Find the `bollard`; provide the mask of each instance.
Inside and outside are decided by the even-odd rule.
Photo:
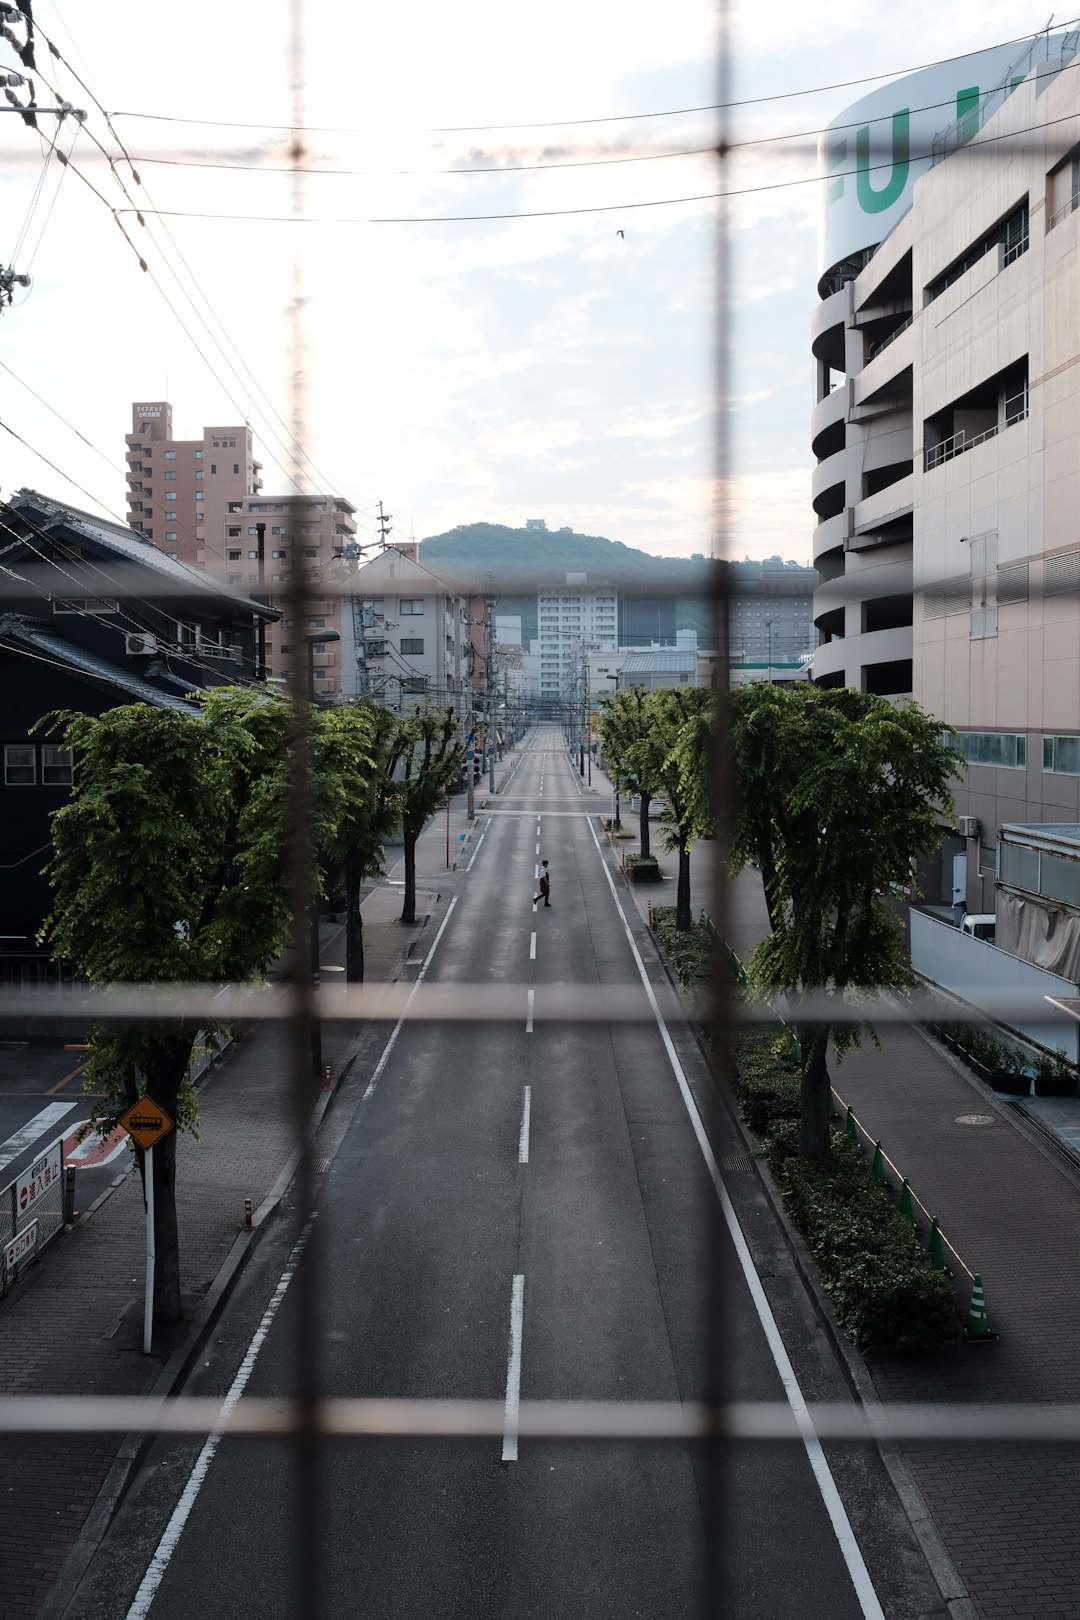
[[[324,1074],[323,1091],[328,1092],[332,1090],[332,1067],[329,1063],[324,1066]]]
[[[788,1059],[793,1066],[798,1066],[800,1061],[800,1052],[798,1039],[794,1030],[789,1027],[787,1031]]]
[[[63,1205],[63,1221],[66,1226],[73,1223],[76,1215],[75,1204],[76,1182],[77,1169],[75,1165],[66,1165],[65,1170]]]
[[[871,1169],[872,1177],[882,1185],[885,1181],[885,1168],[880,1139],[875,1144],[875,1149]]]
[[[964,1332],[964,1339],[969,1342],[991,1342],[996,1340],[998,1336],[991,1332],[986,1309],[981,1274],[975,1274],[972,1286],[968,1319]]]
[[[928,1247],[931,1260],[936,1269],[946,1271],[938,1218],[933,1216],[930,1230]]]
[[[906,1217],[914,1227],[915,1221],[912,1197],[909,1185],[908,1178],[905,1177],[902,1184],[899,1201],[899,1209],[901,1214]]]
[[[647,913],[648,927],[653,928],[653,915],[651,901],[648,902]]]
[[[244,1199],[244,1224],[243,1231],[250,1232],[254,1230],[252,1215],[252,1199],[249,1197]]]
[[[844,1134],[854,1143],[858,1144],[858,1133],[852,1105],[847,1106],[844,1128]]]

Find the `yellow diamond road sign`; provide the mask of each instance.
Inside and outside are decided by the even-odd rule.
[[[125,1129],[135,1142],[145,1150],[153,1147],[174,1128],[174,1120],[148,1095],[143,1095],[122,1114],[117,1124]]]

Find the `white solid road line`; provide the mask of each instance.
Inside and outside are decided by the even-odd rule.
[[[44,1135],[79,1106],[75,1101],[49,1104],[0,1145],[0,1172],[29,1149]]]
[[[417,988],[422,981],[432,960],[457,901],[457,895],[449,903],[446,914],[407,998],[403,1012],[393,1029],[388,1039],[363,1095],[362,1101],[366,1102],[374,1091],[405,1021],[409,1006]]]
[[[505,1400],[504,1433],[502,1451],[502,1462],[518,1461],[518,1435],[517,1431],[520,1391],[524,1275],[514,1274],[512,1290],[507,1379]]]
[[[689,1085],[662,1015],[590,817],[589,828],[648,999],[696,1139],[721,1206],[722,1212],[759,1320],[791,1408],[800,1429],[802,1441],[865,1620],[886,1620],[808,1410],[804,1397],[724,1183]]]
[[[530,988],[527,993],[527,1007],[528,1007],[525,1031],[527,1033],[533,1033],[534,999],[534,990]]]
[[[530,942],[529,960],[536,960],[536,934],[534,930],[531,935]]]
[[[221,1407],[220,1424],[206,1439],[127,1614],[126,1620],[143,1620],[149,1611],[209,1469],[220,1440],[220,1430],[240,1399],[253,1370],[257,1358],[294,1275],[312,1226],[313,1216],[309,1218],[290,1255],[269,1303],[251,1340],[240,1366]]]
[[[471,857],[464,870],[467,872],[471,870],[487,832],[492,824],[490,815],[486,824],[476,844]]]
[[[531,1110],[531,1088],[527,1085],[524,1089],[522,1115],[519,1136],[519,1163],[526,1165],[529,1161],[529,1137]]]

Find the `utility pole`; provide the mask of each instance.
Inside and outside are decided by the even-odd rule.
[[[384,513],[382,499],[378,501],[379,513],[377,521],[378,525],[378,540],[385,548],[389,543],[389,529],[393,514]]]
[[[496,717],[495,694],[494,645],[494,615],[495,597],[486,598],[487,607],[486,644],[486,658],[485,662],[488,716],[488,736],[487,740],[489,772],[489,791],[494,797],[495,789],[495,762],[496,754],[495,733]]]

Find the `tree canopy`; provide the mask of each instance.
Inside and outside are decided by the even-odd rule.
[[[841,1000],[850,989],[874,990],[907,981],[911,974],[896,897],[910,891],[915,857],[937,847],[953,805],[950,783],[962,764],[948,728],[911,702],[898,703],[850,689],[821,689],[807,682],[784,688],[758,681],[731,693],[731,737],[737,794],[730,855],[734,872],[752,862],[761,872],[771,932],[756,948],[749,965],[751,983],[764,990],[824,993],[836,1001],[838,1024],[810,1020],[801,1025],[802,1081],[801,1151],[805,1157],[822,1160],[827,1152],[829,1087],[827,1056],[830,1034],[838,1052],[858,1042],[859,1026]]]

